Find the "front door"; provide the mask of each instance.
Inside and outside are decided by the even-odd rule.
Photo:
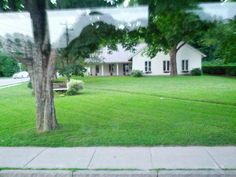
[[[123,75],[128,75],[129,73],[129,64],[127,63],[125,64],[123,64]]]
[[[113,75],[114,73],[114,69],[115,65],[113,64],[109,64],[109,71],[110,75]]]
[[[96,65],[95,70],[96,70],[95,73],[96,76],[99,75],[99,65]]]

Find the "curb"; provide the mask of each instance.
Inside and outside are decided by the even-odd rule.
[[[141,171],[133,170],[125,171],[127,170],[122,171],[108,170],[82,170],[78,171],[62,170],[4,170],[0,171],[0,177],[236,177],[236,170],[171,170],[149,171]]]
[[[160,170],[158,173],[158,177],[236,177],[236,170]]]
[[[53,170],[3,170],[1,171],[0,172],[0,177],[72,177],[73,174],[72,171]]]

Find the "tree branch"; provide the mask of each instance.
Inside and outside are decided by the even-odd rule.
[[[24,58],[16,56],[13,56],[15,59],[21,63],[28,65],[28,64],[32,64],[33,63],[33,59],[31,58]]]
[[[176,50],[178,51],[178,50],[186,44],[186,42],[184,42],[178,46]]]
[[[55,67],[57,55],[57,50],[56,49],[52,49],[50,55],[49,59],[47,72],[50,79],[52,79],[53,76],[55,71]]]

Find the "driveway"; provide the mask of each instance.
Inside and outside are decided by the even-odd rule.
[[[29,78],[18,79],[8,78],[0,78],[0,87],[3,87],[17,84],[22,83],[30,80],[29,79]]]

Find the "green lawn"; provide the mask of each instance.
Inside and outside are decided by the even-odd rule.
[[[88,146],[121,145],[129,146],[136,145],[144,146],[163,145],[236,145],[236,78],[232,78],[208,76],[195,77],[187,76],[181,76],[177,77],[145,77],[141,78],[123,77],[90,77],[84,78],[85,84],[85,89],[80,95],[63,97],[57,96],[55,98],[58,120],[61,125],[59,129],[51,133],[39,134],[35,133],[35,117],[34,98],[31,94],[31,91],[24,85],[9,88],[0,90],[0,146]]]

